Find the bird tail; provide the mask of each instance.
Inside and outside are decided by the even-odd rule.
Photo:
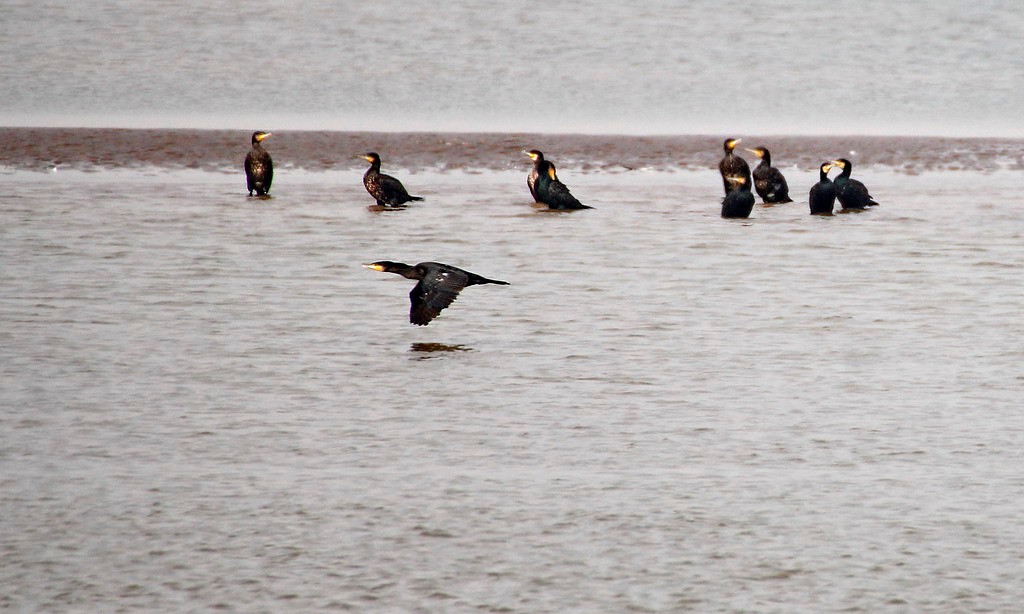
[[[424,199],[423,197],[415,196],[409,196],[409,200],[412,201],[423,201]]]

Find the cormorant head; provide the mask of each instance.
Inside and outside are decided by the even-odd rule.
[[[830,162],[832,165],[840,168],[845,170],[849,167],[852,171],[852,165],[849,160],[842,158]]]
[[[823,173],[828,174],[832,168],[833,167],[832,163],[827,162],[820,164],[820,171]]]
[[[379,261],[368,264],[364,264],[363,266],[381,272],[391,272],[397,269],[403,269],[408,268],[408,265],[391,261]]]
[[[268,137],[272,135],[272,133],[263,131],[257,131],[252,134],[251,141],[254,145],[261,142]]]
[[[361,158],[372,164],[379,163],[380,161],[380,156],[375,152],[369,152],[367,153],[358,155],[357,157]]]
[[[729,138],[724,141],[724,149],[726,153],[732,152],[736,145],[741,142],[741,138]]]
[[[418,266],[414,266],[399,262],[387,261],[378,261],[373,263],[362,265],[366,267],[377,271],[397,274],[408,279],[423,279],[426,271]]]
[[[731,183],[736,184],[742,187],[747,181],[745,177],[737,175],[738,176],[727,176],[726,179]]]
[[[770,155],[767,149],[763,147],[756,147],[752,149],[747,149],[745,150],[753,154],[758,158],[761,159],[765,158],[766,155]]]
[[[542,152],[534,149],[528,151],[524,150],[524,154],[528,156],[531,160],[535,161],[544,160],[544,156]]]

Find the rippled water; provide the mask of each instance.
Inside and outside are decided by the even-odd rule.
[[[0,608],[18,611],[582,611],[1012,611],[1020,604],[1024,440],[1021,302],[1024,224],[1014,204],[1020,171],[930,171],[907,176],[899,166],[867,165],[858,173],[883,206],[862,214],[810,217],[803,202],[755,210],[749,221],[718,218],[720,180],[710,167],[609,172],[609,158],[560,164],[560,176],[593,211],[553,215],[530,207],[524,157],[506,170],[431,170],[396,159],[390,169],[427,201],[400,212],[372,213],[356,168],[281,172],[269,200],[247,199],[240,171],[218,172],[216,154],[193,170],[172,165],[30,172],[11,162],[0,184],[0,516]],[[358,266],[377,259],[444,261],[512,284],[472,287],[427,328],[407,323],[409,281]],[[817,177],[811,167],[786,168],[798,201]]]

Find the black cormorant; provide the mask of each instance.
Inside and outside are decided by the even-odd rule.
[[[557,177],[555,165],[549,161],[543,161],[540,165],[538,178],[535,187],[539,201],[553,210],[570,210],[589,209],[594,208],[583,204],[573,196],[568,188]]]
[[[722,201],[721,217],[726,218],[748,218],[754,206],[755,202],[754,196],[750,190],[750,183],[748,178],[740,177],[729,177],[728,180],[733,185],[733,189],[726,194]]]
[[[832,167],[832,163],[826,162],[820,165],[819,182],[812,186],[809,192],[809,201],[810,213],[813,215],[832,215],[836,196],[836,190],[833,181],[827,176]]]
[[[490,279],[446,264],[434,262],[421,262],[414,266],[403,263],[388,261],[378,261],[364,266],[377,271],[393,273],[419,281],[409,294],[411,303],[410,312],[410,322],[417,325],[425,326],[456,299],[462,289],[469,286],[483,284],[492,284],[509,285],[508,282]]]
[[[844,209],[863,209],[869,206],[876,206],[880,204],[872,198],[863,182],[851,178],[852,164],[848,159],[840,158],[830,163],[842,169],[842,173],[834,181],[836,192],[836,196]]]
[[[778,168],[771,166],[771,155],[768,149],[762,146],[746,150],[753,154],[761,160],[758,166],[753,170],[752,175],[754,188],[765,204],[776,204],[793,202],[788,193],[788,185],[784,176]]]
[[[527,181],[528,188],[536,203],[542,203],[536,189],[536,183],[540,175],[541,167],[545,161],[543,153],[538,150],[523,151],[534,163],[533,168],[528,176]]]
[[[271,132],[257,131],[252,134],[251,141],[252,147],[246,156],[244,165],[247,181],[247,188],[251,197],[254,191],[258,197],[269,193],[273,177],[273,166],[271,157],[261,144],[264,139],[271,136]]]
[[[363,176],[363,182],[367,191],[376,201],[377,205],[384,206],[400,206],[410,201],[422,201],[423,197],[411,196],[399,180],[391,176],[380,173],[381,159],[375,151],[357,156],[371,163],[370,167]]]
[[[726,194],[737,189],[746,184],[748,191],[751,183],[751,175],[749,167],[746,161],[733,153],[735,146],[742,141],[737,138],[729,138],[724,141],[724,146],[725,155],[719,164],[719,168],[723,181],[724,188]],[[730,180],[730,178],[740,177],[745,178],[745,184]]]

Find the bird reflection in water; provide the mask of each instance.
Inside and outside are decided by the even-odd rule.
[[[382,212],[403,211],[408,209],[408,207],[404,205],[390,206],[392,205],[379,205],[375,204],[367,206],[367,209],[372,212]]]
[[[452,353],[473,351],[473,349],[460,344],[456,345],[452,345],[440,343],[431,343],[413,342],[410,347],[410,352],[417,353],[416,360],[423,360],[435,358]]]

